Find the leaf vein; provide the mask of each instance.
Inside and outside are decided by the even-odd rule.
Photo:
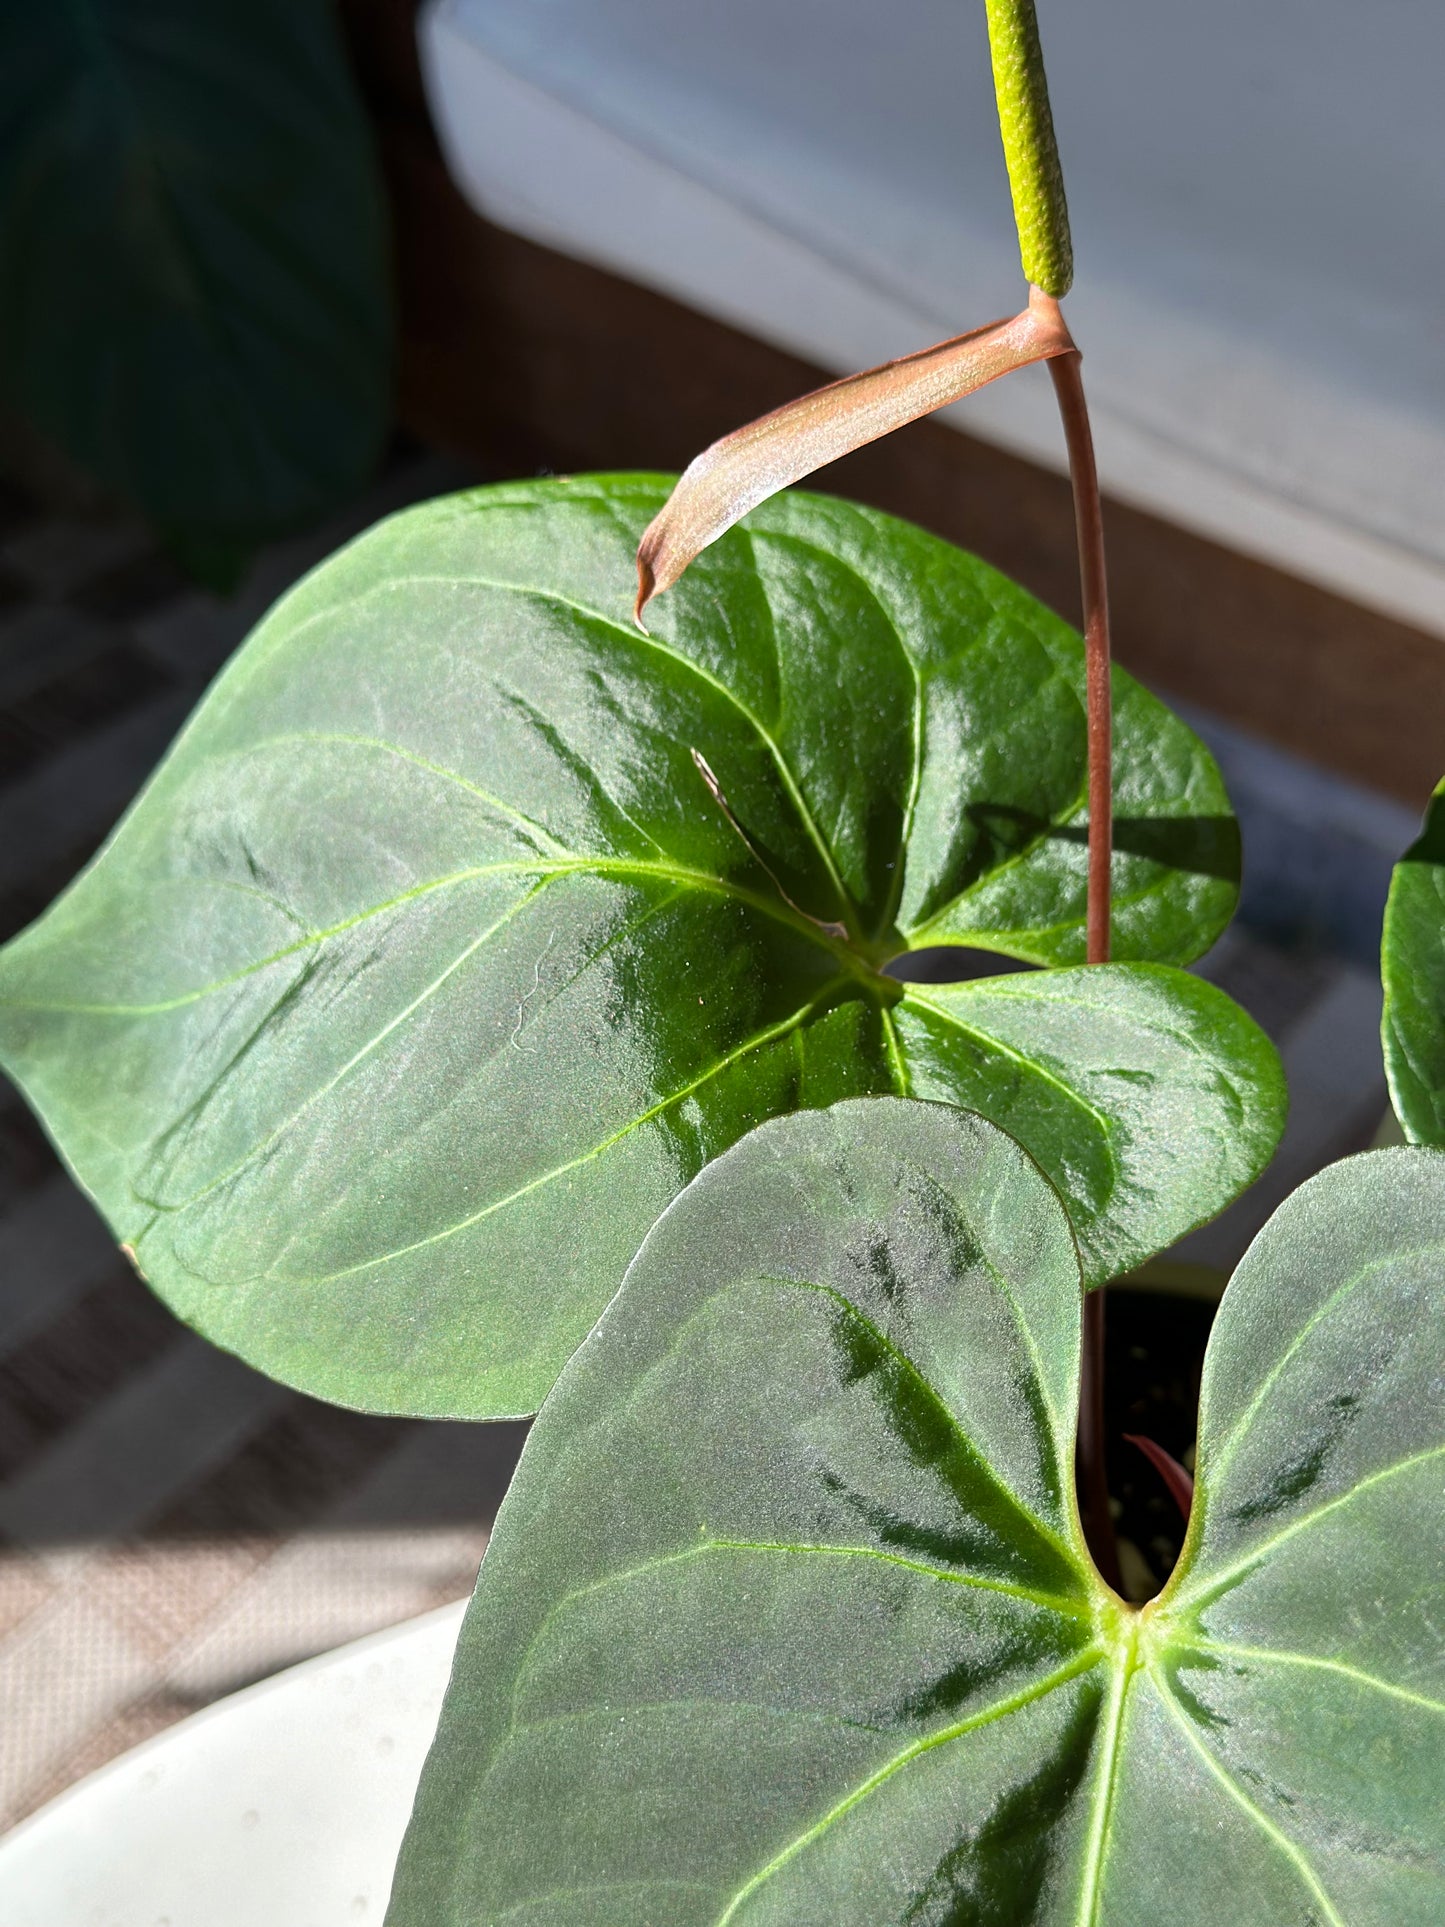
[[[1134,1661],[1138,1632],[1137,1619],[1131,1623],[1127,1650],[1117,1657],[1105,1719],[1104,1745],[1089,1824],[1077,1922],[1079,1927],[1096,1927],[1102,1895],[1102,1873],[1107,1850],[1109,1826],[1117,1791],[1122,1731],[1128,1688],[1135,1670]]]
[[[847,1319],[861,1327],[888,1357],[902,1369],[942,1414],[950,1432],[1024,1521],[1074,1569],[1079,1570],[1079,1554],[992,1469],[989,1459],[970,1436],[955,1413],[915,1362],[890,1339],[880,1326],[847,1297],[833,1287],[801,1279],[773,1276],[760,1280],[783,1290],[801,1290],[831,1299]],[[1041,1384],[1040,1393],[1047,1405],[1047,1392]]]
[[[448,1240],[548,1184],[590,1162],[685,1099],[747,1055],[784,1036],[805,1022],[813,1010],[845,980],[835,977],[798,1011],[757,1033],[711,1065],[687,1085],[667,1095],[599,1143],[456,1222],[422,1238],[335,1271],[306,1279],[308,1285],[330,1284],[342,1278],[358,1275]]]
[[[1203,1652],[1238,1657],[1265,1663],[1275,1663],[1329,1672],[1434,1714],[1445,1715],[1445,1702],[1386,1681],[1345,1661],[1284,1650],[1257,1647],[1197,1636],[1187,1640],[1190,1647]]]
[[[715,1927],[727,1927],[745,1901],[788,1863],[894,1775],[918,1757],[1039,1701],[1095,1665],[1104,1656],[1099,1646],[1090,1646],[1070,1661],[1024,1689],[944,1729],[913,1742],[835,1804],[817,1823],[782,1849],[735,1894],[715,1923]]]
[[[1307,1858],[1299,1846],[1258,1807],[1198,1735],[1165,1683],[1151,1675],[1160,1698],[1192,1748],[1219,1785],[1292,1865],[1313,1898],[1323,1910],[1328,1927],[1347,1927]]]
[[[1263,1379],[1246,1409],[1235,1421],[1216,1450],[1205,1459],[1206,1479],[1212,1483],[1222,1478],[1241,1441],[1247,1434],[1256,1414],[1289,1364],[1316,1328],[1330,1316],[1341,1302],[1377,1272],[1400,1261],[1438,1254],[1445,1246],[1438,1242],[1408,1252],[1392,1251],[1369,1261],[1339,1284],[1313,1312]]]
[[[1184,1584],[1171,1605],[1191,1604],[1197,1609],[1257,1565],[1271,1553],[1294,1536],[1351,1503],[1362,1494],[1396,1476],[1445,1455],[1445,1445],[1440,1445],[1396,1462],[1360,1480],[1346,1492],[1306,1513],[1235,1561],[1208,1578],[1197,1589]]]
[[[1111,1167],[1117,1180],[1117,1160],[1114,1156],[1110,1120],[1086,1096],[1069,1085],[1039,1061],[1005,1042],[992,1033],[968,1023],[944,1006],[919,993],[917,985],[905,984],[905,1001],[920,1006],[986,1049],[1008,1058],[1055,1089],[1073,1105],[1087,1114],[1097,1127],[1104,1141]]]
[[[794,774],[771,731],[738,693],[702,664],[653,635],[629,625],[560,591],[481,575],[437,575],[410,573],[387,578],[388,589],[403,584],[437,583],[449,586],[472,586],[532,597],[563,607],[626,640],[632,647],[649,647],[696,676],[722,698],[747,722],[771,757],[808,838],[812,842],[844,907],[854,909],[840,878],[832,852],[822,836]]]

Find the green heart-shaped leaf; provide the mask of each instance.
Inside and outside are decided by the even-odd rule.
[[[1382,947],[1382,974],[1385,996],[1382,1032],[1386,1072],[1394,1108],[1408,1139],[1421,1144],[1445,1145],[1445,787],[1443,783],[1432,798],[1421,834],[1394,870],[1386,909]]]
[[[225,578],[250,543],[316,517],[365,478],[384,442],[391,401],[386,216],[370,135],[331,7],[284,0],[117,0],[55,5],[22,2],[0,10],[0,376],[14,405],[92,474],[143,509],[200,572]]]
[[[768,1123],[703,1173],[660,1221],[535,1425],[487,1553],[398,1872],[391,1927],[753,1927],[997,1923],[1002,1927],[1431,1927],[1445,1916],[1445,1674],[1440,1339],[1445,1309],[1445,1156],[1409,1148],[1334,1165],[1287,1201],[1249,1251],[1225,1295],[1205,1364],[1195,1517],[1168,1589],[1143,1611],[1123,1605],[1094,1575],[1079,1533],[1071,1483],[1081,1296],[1068,1225],[1054,1193],[1019,1147],[981,1118],[882,1098]]]
[[[348,1404],[476,1416],[533,1410],[611,1295],[658,1212],[707,1161],[768,1115],[877,1091],[942,1098],[985,1111],[1020,1136],[1068,1197],[1092,1281],[1124,1271],[1227,1204],[1271,1155],[1284,1110],[1278,1060],[1252,1022],[1209,985],[1160,965],[1024,973],[952,987],[901,986],[875,967],[905,947],[948,939],[1050,964],[1080,955],[1084,904],[1082,647],[1074,633],[984,565],[891,519],[816,497],[778,500],[704,555],[644,637],[629,619],[633,544],[667,490],[653,479],[499,487],[398,516],[332,560],[274,610],[215,688],[109,847],[80,882],[0,959],[0,1052],[147,1276],[184,1318],[277,1376]],[[1232,905],[1236,829],[1208,753],[1153,697],[1118,678],[1118,948],[1126,954],[1185,959],[1211,940]]]

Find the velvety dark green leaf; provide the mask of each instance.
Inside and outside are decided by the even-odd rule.
[[[1382,973],[1385,997],[1382,1031],[1386,1073],[1395,1110],[1407,1137],[1417,1143],[1445,1146],[1445,787],[1443,783],[1432,799],[1421,835],[1394,870],[1385,916],[1382,950]]]
[[[474,1415],[532,1410],[607,1301],[658,1212],[705,1163],[768,1115],[877,1091],[961,1100],[1015,1130],[1069,1198],[1092,1281],[1129,1268],[1223,1206],[1262,1168],[1280,1128],[1284,1098],[1275,1054],[1248,1019],[1209,985],[1160,965],[1010,975],[948,989],[901,986],[874,966],[909,946],[949,940],[1064,965],[1081,949],[1084,885],[1082,650],[1072,631],[976,560],[887,518],[816,497],[779,499],[705,554],[643,637],[628,619],[633,545],[666,484],[622,478],[493,488],[396,517],[316,572],[275,610],[223,677],[110,846],[77,886],[0,960],[0,1053],[151,1280],[183,1317],[276,1375],[347,1403]],[[1119,678],[1120,951],[1181,959],[1211,939],[1232,903],[1235,833],[1216,771],[1196,739],[1135,684]]]
[[[363,111],[345,63],[332,5],[293,0],[20,0],[0,12],[0,374],[13,404],[84,467],[151,516],[184,554],[213,566],[240,544],[312,519],[364,477],[382,445],[390,407],[390,337],[383,203]]]
[[[1081,1293],[1066,1219],[1052,1190],[1019,1147],[979,1117],[883,1097],[768,1123],[703,1172],[662,1218],[535,1424],[487,1553],[397,1875],[391,1927],[754,1927],[994,1927],[1431,1927],[1445,1917],[1444,1403],[1439,1388],[1445,1293],[1445,1155],[1406,1148],[1333,1166],[1288,1201],[1249,1251],[1226,1293],[1205,1364],[1196,1508],[1181,1564],[1163,1596],[1137,1611],[1097,1579],[1081,1541],[1071,1483]]]

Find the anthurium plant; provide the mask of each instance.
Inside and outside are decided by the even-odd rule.
[[[4,958],[5,1057],[144,1273],[185,1319],[292,1384],[369,1409],[480,1417],[531,1412],[595,1321],[659,1212],[708,1160],[770,1115],[876,1091],[966,1104],[1017,1134],[1068,1196],[1091,1283],[1119,1274],[1221,1209],[1267,1162],[1283,1119],[1280,1074],[1271,1046],[1225,995],[1180,968],[1214,939],[1232,908],[1238,837],[1217,772],[1198,740],[1137,684],[1118,678],[1116,949],[1139,962],[1085,966],[1083,651],[1065,625],[981,563],[888,518],[817,498],[785,496],[707,552],[642,635],[629,616],[633,551],[667,486],[626,477],[503,486],[402,514],[350,547],[281,602],[221,679],[96,865]],[[879,967],[940,943],[1051,967],[953,984],[907,984]]]
[[[1102,1466],[1102,1288],[1225,1207],[1266,1165],[1284,1121],[1279,1060],[1247,1015],[1185,967],[1217,938],[1235,902],[1239,837],[1214,763],[1186,726],[1110,662],[1101,519],[1077,352],[1062,316],[1071,252],[1031,3],[988,0],[1000,103],[1030,295],[1021,315],[831,386],[723,439],[679,479],[608,475],[492,487],[397,516],[325,564],[282,601],[237,655],[96,863],[0,960],[0,1053],[145,1277],[189,1323],[286,1382],[367,1410],[482,1418],[540,1412],[487,1554],[392,1895],[393,1927],[716,1927],[737,1923],[1425,1927],[1444,1918],[1441,1298],[1445,1283],[1445,1069],[1439,822],[1401,865],[1386,929],[1387,1058],[1410,1145],[1338,1164],[1281,1207],[1226,1291],[1204,1368],[1196,1480],[1143,1441],[1191,1515],[1181,1560],[1154,1599],[1123,1597]],[[1032,359],[1050,364],[1076,483],[1084,636],[984,564],[884,514],[784,488],[826,460]]]

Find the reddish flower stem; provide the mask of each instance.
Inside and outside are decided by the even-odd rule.
[[[1064,429],[1074,495],[1086,653],[1086,695],[1088,742],[1088,876],[1086,922],[1087,960],[1091,964],[1110,960],[1110,922],[1112,830],[1112,724],[1110,690],[1110,636],[1104,532],[1091,429],[1080,371],[1080,356],[1076,349],[1048,361]]]
[[[1077,350],[1052,358],[1048,364],[1066,437],[1075,508],[1085,640],[1088,783],[1088,842],[1086,928],[1086,959],[1091,965],[1109,961],[1111,930],[1112,778],[1111,656],[1104,531],[1093,443]],[[1078,1438],[1078,1480],[1082,1521],[1093,1556],[1105,1581],[1118,1590],[1120,1579],[1116,1538],[1109,1502],[1105,1456],[1104,1391],[1105,1305],[1102,1287],[1084,1295]]]

